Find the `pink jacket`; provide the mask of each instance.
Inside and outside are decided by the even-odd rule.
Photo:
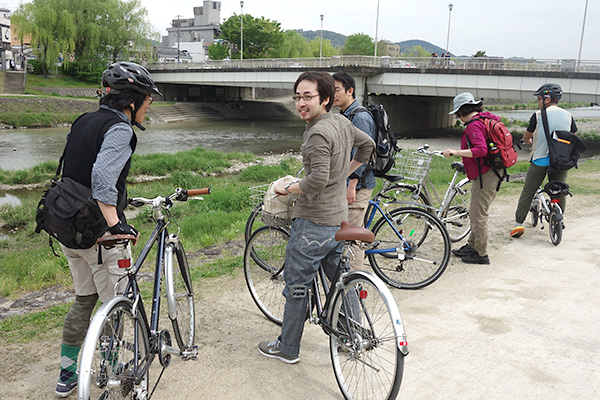
[[[477,119],[483,117],[493,119],[499,121],[499,117],[488,112],[482,112],[477,114],[467,123],[466,128],[461,137],[461,149],[471,149],[473,153],[473,158],[467,157],[462,157],[466,172],[468,178],[472,180],[480,176],[479,169],[479,165],[481,165],[481,176],[492,168],[485,162],[488,152],[485,136],[485,126],[483,121]]]

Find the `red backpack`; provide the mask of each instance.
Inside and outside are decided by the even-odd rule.
[[[502,181],[506,179],[507,182],[509,178],[506,169],[514,165],[517,160],[517,154],[515,149],[512,135],[501,121],[498,121],[491,118],[480,117],[467,122],[469,123],[478,120],[482,120],[486,129],[485,135],[488,151],[485,161],[492,169],[498,177],[499,181],[496,190],[499,190]],[[481,164],[479,164],[479,172],[481,176]],[[503,175],[499,174],[502,169]],[[468,147],[471,147],[470,142]]]

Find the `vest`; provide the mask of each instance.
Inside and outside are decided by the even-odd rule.
[[[105,133],[115,124],[125,122],[122,118],[114,112],[102,108],[95,112],[83,114],[75,120],[71,128],[65,149],[63,171],[63,176],[68,177],[91,189],[91,179],[92,169],[102,145]],[[116,186],[118,193],[117,208],[119,217],[123,217],[123,211],[127,205],[126,179],[129,173],[131,161],[131,156],[126,163],[118,178]],[[133,154],[137,144],[137,138],[134,132],[130,144]]]

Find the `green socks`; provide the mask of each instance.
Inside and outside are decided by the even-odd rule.
[[[81,346],[71,346],[63,344],[61,346],[61,361],[60,382],[67,383],[73,382],[77,380],[77,359]]]

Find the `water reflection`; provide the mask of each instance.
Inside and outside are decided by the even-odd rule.
[[[201,146],[207,149],[225,152],[240,151],[258,154],[269,152],[281,153],[290,150],[298,150],[302,140],[305,123],[297,118],[291,118],[287,121],[218,121],[212,120],[165,124],[148,124],[146,131],[136,131],[138,138],[136,153],[141,155],[162,152],[173,153]],[[0,168],[8,170],[15,170],[29,168],[44,162],[57,160],[62,153],[69,127],[55,128],[6,130],[0,132]]]
[[[21,200],[16,196],[8,193],[6,193],[1,197],[0,198],[0,206],[7,205],[14,206],[18,206],[22,204]]]

